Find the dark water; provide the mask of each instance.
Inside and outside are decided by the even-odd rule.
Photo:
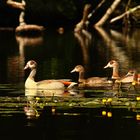
[[[42,139],[40,140],[49,139],[69,140],[76,139],[109,139],[136,140],[140,139],[140,122],[139,107],[139,101],[136,105],[136,97],[139,96],[139,89],[137,92],[133,89],[129,92],[123,94],[123,96],[113,98],[112,95],[113,95],[113,91],[108,89],[85,89],[79,90],[75,89],[74,91],[63,93],[61,98],[47,97],[42,95],[40,96],[26,96],[24,87],[24,83],[30,71],[24,71],[24,67],[27,61],[33,59],[38,63],[38,67],[36,76],[36,80],[51,79],[70,79],[77,82],[78,76],[76,73],[73,74],[69,72],[78,64],[84,65],[86,69],[86,76],[111,76],[111,69],[106,70],[102,68],[112,59],[117,59],[120,64],[120,70],[122,74],[126,74],[129,68],[136,68],[139,72],[140,68],[140,56],[139,58],[140,50],[140,42],[139,38],[140,34],[140,28],[137,29],[123,30],[95,29],[91,29],[90,32],[84,32],[81,34],[74,34],[72,30],[66,30],[62,35],[56,30],[45,31],[42,35],[36,36],[16,36],[14,30],[15,29],[0,30],[0,129],[1,127],[0,136],[1,139],[18,139],[22,138],[27,139]],[[107,98],[112,98],[114,104],[116,100],[119,105],[114,107],[102,104],[102,99]],[[83,101],[89,104],[87,107]],[[89,105],[92,101],[92,106]]]

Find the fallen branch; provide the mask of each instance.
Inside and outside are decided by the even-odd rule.
[[[80,22],[76,24],[76,26],[74,30],[76,32],[77,32],[81,31],[84,27],[84,25],[85,27],[88,20],[88,17],[89,11],[91,7],[91,4],[85,4],[83,11],[83,16]]]
[[[128,11],[127,11],[124,13],[110,20],[110,23],[112,23],[120,19],[129,14],[134,12],[139,9],[140,9],[140,5],[137,6],[133,8]]]
[[[122,0],[115,0],[111,6],[109,7],[104,15],[95,25],[96,26],[102,26],[107,20],[114,11],[118,5],[121,1]]]
[[[20,2],[16,2],[11,0],[7,0],[7,4],[13,7],[14,8],[20,9],[21,10],[25,10],[25,5],[26,5],[24,0],[22,0],[21,4]]]
[[[101,7],[106,0],[102,0],[97,6],[96,8],[92,10],[92,12],[88,14],[88,19],[92,17],[92,16],[97,10],[98,9]]]

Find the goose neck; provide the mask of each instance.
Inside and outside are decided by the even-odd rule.
[[[79,73],[79,78],[78,82],[82,83],[85,82],[84,73],[84,71],[80,72]]]
[[[112,78],[115,79],[119,77],[119,68],[118,67],[114,67],[113,70]]]
[[[36,74],[36,69],[31,69],[31,71],[29,75],[29,78],[34,79],[34,78]]]

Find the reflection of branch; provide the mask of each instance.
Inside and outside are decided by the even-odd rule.
[[[36,37],[26,37],[16,36],[16,38],[17,42],[21,45],[22,43],[24,47],[27,46],[37,46],[42,44],[43,42],[43,37],[42,36]]]
[[[88,47],[91,40],[91,35],[89,34],[90,33],[85,30],[82,30],[82,32],[75,32],[74,36],[75,34],[75,36],[78,40],[80,44],[83,54],[83,58],[85,63],[87,64],[89,60]]]
[[[111,29],[110,34],[111,32],[112,37],[115,37],[116,41],[117,40],[123,41],[126,45],[127,44],[129,43],[129,44],[133,41],[131,41],[128,33],[124,34],[120,33],[117,31]]]
[[[119,59],[123,62],[123,65],[124,63],[126,67],[127,66],[129,65],[125,63],[129,62],[127,61],[129,60],[127,56],[126,56],[124,51],[122,50],[121,49],[121,48],[116,45],[115,41],[113,41],[103,28],[98,27],[94,28],[97,30],[105,41],[107,46],[108,46],[113,53],[114,57],[118,57],[116,58]]]
[[[27,46],[36,46],[42,44],[43,40],[43,37],[42,36],[36,37],[31,37],[33,38],[29,37],[26,37],[16,36],[16,41],[18,42],[19,46],[19,51],[20,57],[21,61],[20,59],[20,64],[22,64],[22,70],[23,72],[24,64],[24,57],[25,59],[24,51],[24,47]]]
[[[127,39],[124,37],[125,36],[120,33],[116,31],[111,29],[110,32],[113,38],[114,36],[117,40],[118,39],[122,41],[125,41]]]
[[[33,24],[29,24],[25,25],[27,24],[22,25],[21,23],[22,26],[19,25],[16,29],[16,32],[19,33],[31,31],[34,31],[38,33],[39,34],[40,32],[41,34],[44,29],[44,27],[42,26],[37,25]]]
[[[74,30],[76,32],[78,32],[82,30],[86,25],[86,23],[88,19],[89,9],[91,8],[91,4],[86,4],[84,7],[83,12],[83,16],[80,22],[76,24],[76,26]]]
[[[140,5],[137,6],[133,8],[128,11],[127,11],[124,13],[114,18],[109,22],[112,23],[120,19],[129,14],[134,12],[139,9],[140,9]]]
[[[24,19],[25,13],[23,10],[20,14],[19,19],[19,24],[21,25],[25,25],[26,24]]]
[[[22,0],[21,4],[20,2],[16,2],[12,0],[7,0],[7,4],[13,7],[13,8],[17,8],[21,10],[25,10],[25,5],[26,5],[24,0]]]

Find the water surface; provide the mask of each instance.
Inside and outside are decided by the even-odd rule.
[[[78,78],[78,74],[69,72],[78,64],[82,64],[86,69],[86,76],[96,76],[111,77],[111,69],[103,69],[110,59],[117,59],[120,64],[120,71],[122,75],[127,73],[130,68],[135,68],[140,72],[140,49],[139,44],[140,28],[127,30],[107,29],[99,28],[88,31],[84,31],[81,33],[75,33],[71,30],[66,30],[62,35],[56,30],[46,30],[42,35],[26,36],[19,36],[15,35],[14,29],[6,30],[1,29],[0,32],[0,111],[1,137],[4,139],[20,139],[17,136],[16,130],[21,129],[20,135],[27,139],[28,138],[41,139],[50,139],[54,138],[59,139],[86,139],[98,137],[98,139],[136,139],[136,140],[140,138],[139,133],[140,128],[139,101],[137,101],[137,97],[139,97],[139,86],[136,91],[132,86],[131,91],[124,90],[118,92],[122,93],[118,96],[114,96],[118,90],[116,91],[106,88],[85,88],[79,89],[76,87],[72,90],[64,91],[57,97],[46,94],[36,94],[28,97],[24,88],[24,83],[29,74],[30,71],[24,71],[24,66],[28,60],[35,60],[38,64],[36,77],[36,81],[46,79],[68,79],[77,82]]]

